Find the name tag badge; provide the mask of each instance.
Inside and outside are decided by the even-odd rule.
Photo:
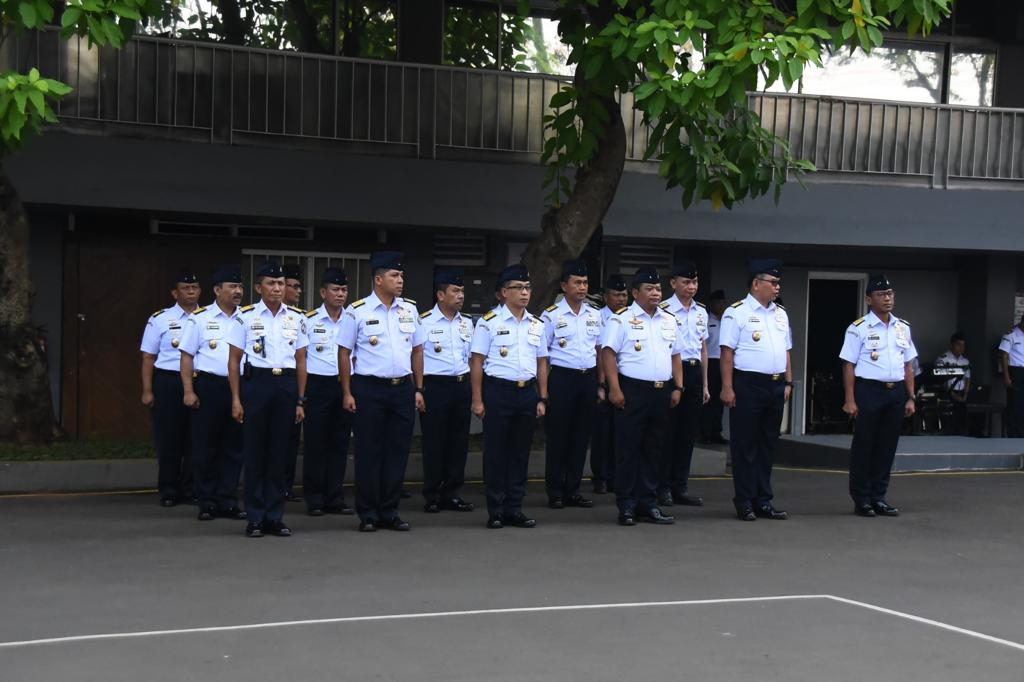
[[[443,337],[444,333],[444,329],[441,327],[433,327],[428,332],[429,337]]]
[[[510,334],[510,329],[505,326],[499,326],[494,334],[497,336],[504,336]]]
[[[379,320],[377,319],[372,318],[365,321],[365,325],[369,326],[371,325],[375,325],[379,324]]]

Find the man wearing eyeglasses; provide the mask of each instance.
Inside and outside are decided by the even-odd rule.
[[[849,492],[854,502],[854,513],[861,517],[897,516],[899,511],[885,501],[893,463],[904,418],[915,414],[915,378],[912,361],[918,356],[908,323],[892,314],[895,299],[893,288],[884,274],[870,274],[866,290],[869,313],[851,324],[847,329],[840,357],[844,362],[843,372],[845,395],[843,410],[855,420],[850,462]]]
[[[785,520],[789,514],[774,507],[771,474],[785,402],[790,398],[792,387],[791,361],[792,335],[786,310],[775,303],[781,289],[782,262],[774,259],[750,260],[750,290],[746,298],[731,305],[722,317],[720,332],[722,390],[721,402],[730,409],[731,452],[735,496],[733,500],[738,519],[752,522],[759,518]]]

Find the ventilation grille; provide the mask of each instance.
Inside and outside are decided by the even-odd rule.
[[[632,245],[622,244],[620,248],[620,272],[630,272],[641,266],[653,266],[663,273],[671,268],[673,251],[671,247],[644,245]]]
[[[438,265],[467,266],[486,266],[487,244],[486,237],[482,235],[461,234],[455,235],[434,235],[433,254],[434,263]]]
[[[302,241],[312,241],[315,231],[310,227],[253,225],[180,222],[153,220],[150,225],[150,233],[156,235],[182,237],[248,238]]]

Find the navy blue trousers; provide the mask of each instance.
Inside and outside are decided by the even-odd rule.
[[[362,521],[390,520],[397,515],[409,454],[415,417],[415,395],[411,377],[396,386],[388,381],[361,375],[352,375],[351,388],[357,407],[353,421],[355,440],[355,498],[357,514]]]
[[[152,412],[154,438],[158,463],[158,491],[162,499],[183,499],[192,496],[191,432],[190,423],[192,411],[183,405],[183,387],[179,371],[154,369],[152,384],[154,397]]]
[[[423,495],[427,502],[434,502],[458,496],[464,483],[465,469],[468,453],[468,440],[471,417],[471,391],[468,373],[460,377],[428,375],[424,377],[424,397],[426,409],[420,416],[422,440],[424,478]]]
[[[192,456],[194,488],[200,509],[222,511],[238,506],[237,489],[243,461],[242,442],[243,426],[234,420],[231,413],[232,400],[228,378],[200,372],[193,380],[193,388],[199,399],[199,407],[192,413]]]
[[[561,497],[566,498],[578,494],[583,474],[596,405],[597,374],[595,368],[585,372],[551,366],[548,382],[549,402],[544,422],[546,435],[545,486],[549,498]]]
[[[907,397],[903,381],[895,382],[893,388],[888,389],[881,385],[857,380],[854,389],[855,400],[858,407],[858,414],[855,420],[850,460],[849,491],[855,505],[885,500],[896,450],[903,426],[905,405]]]
[[[528,463],[536,420],[538,397],[535,382],[520,389],[513,384],[484,376],[483,397],[485,407],[484,430],[484,469],[485,491],[489,515],[512,514],[521,511],[528,474]]]
[[[653,382],[636,380],[620,375],[619,382],[625,397],[624,409],[615,409],[616,460],[615,469],[615,485],[616,501],[620,511],[634,511],[638,509],[643,513],[655,506],[659,464],[661,460],[671,407],[671,381],[666,381],[662,388],[655,388]]]
[[[772,380],[770,375],[738,371],[734,372],[733,385],[736,397],[736,405],[730,409],[730,444],[734,490],[733,502],[738,511],[748,507],[755,508],[769,504],[773,498],[771,476],[785,402],[785,382],[781,374],[777,380]]]
[[[286,486],[286,472],[289,434],[294,423],[298,395],[295,373],[278,376],[255,371],[251,377],[242,380],[241,398],[244,410],[243,439],[245,504],[249,522],[278,521],[283,520]]]
[[[692,365],[687,361],[683,361],[684,390],[679,403],[671,412],[670,437],[666,445],[659,475],[658,492],[685,493],[688,489],[688,484],[694,448],[699,429],[703,390],[703,379],[701,364]]]
[[[605,482],[610,488],[614,488],[615,472],[615,446],[614,409],[606,399],[597,405],[595,409],[590,450],[590,468],[594,482]]]
[[[308,374],[306,390],[307,404],[305,410],[304,431],[303,492],[308,509],[338,508],[345,502],[343,490],[353,418],[353,414],[342,409],[342,392],[338,377]]]

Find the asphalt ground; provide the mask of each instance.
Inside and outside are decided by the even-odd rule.
[[[47,680],[473,680],[853,680],[1024,681],[1024,534],[1020,528],[1024,473],[899,475],[892,482],[890,501],[904,509],[901,518],[853,517],[842,473],[776,470],[776,503],[791,512],[790,520],[741,523],[732,516],[729,479],[700,479],[690,486],[707,500],[705,508],[674,508],[675,526],[618,527],[612,496],[598,496],[596,509],[548,510],[541,485],[531,484],[526,510],[538,519],[538,528],[486,530],[484,511],[425,515],[417,497],[402,503],[413,532],[357,533],[353,517],[305,517],[301,505],[289,505],[293,538],[245,539],[242,521],[197,522],[194,507],[159,508],[155,493],[0,497],[0,681]],[[482,504],[482,491],[474,484],[466,498]]]

